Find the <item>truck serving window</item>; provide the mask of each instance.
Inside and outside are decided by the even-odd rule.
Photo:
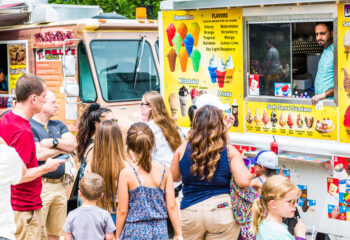
[[[96,90],[94,84],[88,59],[88,57],[86,51],[85,46],[83,43],[79,43],[78,48],[78,57],[79,77],[80,99],[84,102],[95,102],[97,98]]]
[[[246,83],[247,85],[247,96],[255,98],[255,96],[263,96],[267,101],[270,97],[272,102],[274,97],[280,97],[288,99],[305,99],[310,98],[315,95],[315,82],[319,59],[324,49],[317,43],[315,35],[315,28],[316,22],[298,22],[276,23],[261,23],[253,22],[247,24],[248,28],[247,43],[249,47],[248,52],[248,60],[247,69],[248,75]],[[333,83],[337,78],[334,76]]]
[[[96,40],[91,42],[91,49],[103,97],[107,101],[139,100],[146,91],[155,90],[159,91],[160,87],[159,78],[150,44],[142,38],[139,40]]]

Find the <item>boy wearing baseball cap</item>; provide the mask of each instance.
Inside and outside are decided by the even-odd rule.
[[[254,169],[258,176],[258,177],[252,180],[251,185],[261,196],[261,191],[262,185],[266,180],[269,177],[277,174],[276,170],[278,166],[278,158],[276,154],[274,152],[270,151],[265,151],[265,150],[259,152],[256,157],[251,160],[251,164],[254,164]]]

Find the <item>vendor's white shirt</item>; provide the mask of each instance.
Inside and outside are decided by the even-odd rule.
[[[2,144],[0,146],[0,197],[0,237],[7,238],[11,240],[15,240],[14,234],[16,230],[13,211],[11,205],[11,185],[17,184],[21,180],[22,172],[22,161],[15,149],[6,145]]]

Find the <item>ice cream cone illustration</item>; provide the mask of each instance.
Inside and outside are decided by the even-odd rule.
[[[287,123],[290,128],[293,128],[294,122],[292,115],[289,113]]]
[[[247,123],[250,125],[253,121],[254,119],[251,112],[250,113],[250,109],[248,107],[248,112],[246,118]]]
[[[172,40],[173,45],[177,55],[179,55],[180,50],[182,45],[182,39],[180,35],[178,34],[176,34]]]
[[[184,86],[182,86],[179,90],[179,95],[181,111],[182,116],[185,117],[187,116],[188,98],[188,93],[189,95],[188,89]]]
[[[345,68],[342,68],[342,70],[344,73],[344,82],[343,80],[344,90],[348,93],[350,93],[350,75]]]
[[[199,35],[200,31],[200,27],[198,23],[196,22],[192,22],[189,28],[189,34],[190,32],[193,37],[194,41],[194,46],[197,46],[198,44]]]
[[[286,121],[284,116],[283,113],[284,112],[281,112],[280,117],[279,123],[281,127],[284,127],[286,125]]]
[[[178,95],[175,93],[171,93],[168,98],[169,105],[171,110],[172,117],[173,119],[177,119],[178,117],[178,106],[179,102]]]
[[[182,47],[179,54],[179,58],[181,66],[181,68],[182,72],[186,72],[188,59],[188,54],[185,48]]]
[[[219,88],[223,88],[224,86],[225,76],[226,74],[225,65],[222,58],[221,58],[216,71],[217,80],[218,82]]]
[[[225,65],[226,73],[226,77],[227,83],[231,83],[233,79],[234,73],[234,66],[233,62],[232,57],[230,54],[227,60]]]
[[[194,49],[191,54],[190,57],[191,59],[194,72],[198,72],[199,70],[200,63],[201,57],[201,55],[198,49]]]
[[[277,116],[275,112],[275,111],[274,109],[271,113],[271,117],[270,120],[273,128],[274,127],[275,127],[278,120],[277,121]]]
[[[298,128],[302,128],[303,126],[303,121],[299,113],[297,116],[297,118],[296,123],[298,127]]]
[[[257,126],[259,126],[261,121],[257,108],[256,110],[254,120]]]
[[[176,71],[175,70],[176,63],[176,59],[177,55],[174,49],[173,48],[169,51],[168,56],[167,54],[170,70],[172,72]]]
[[[216,71],[217,69],[217,62],[215,54],[213,54],[209,61],[209,64],[208,69],[212,83],[216,83],[217,79]]]
[[[343,44],[345,48],[346,60],[348,60],[348,56],[350,51],[350,37],[349,30],[347,30],[344,35],[343,42]]]
[[[350,107],[349,105],[345,113],[344,118],[343,124],[346,129],[348,136],[350,136]]]
[[[190,57],[191,54],[193,49],[194,41],[194,40],[191,34],[187,34],[186,38],[184,40],[184,44],[187,52]]]
[[[170,23],[167,29],[166,30],[169,44],[172,48],[173,44],[173,42],[172,41],[175,35],[176,31],[176,29],[173,23]]]
[[[269,121],[269,116],[268,118],[267,114],[265,109],[264,111],[262,119],[262,123],[263,122],[265,126],[267,125]]]
[[[188,31],[187,27],[185,23],[180,23],[180,24],[177,29],[177,30],[180,35],[182,39],[182,46],[184,46],[184,40],[186,36]]]

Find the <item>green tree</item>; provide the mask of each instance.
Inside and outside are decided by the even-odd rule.
[[[111,12],[115,12],[121,15],[123,15],[134,20],[136,12],[136,8],[142,6],[142,5],[147,8],[147,12],[148,18],[153,19],[157,19],[158,13],[160,9],[160,0],[49,0],[49,3],[56,4],[61,4],[84,5],[99,5],[105,13]]]

